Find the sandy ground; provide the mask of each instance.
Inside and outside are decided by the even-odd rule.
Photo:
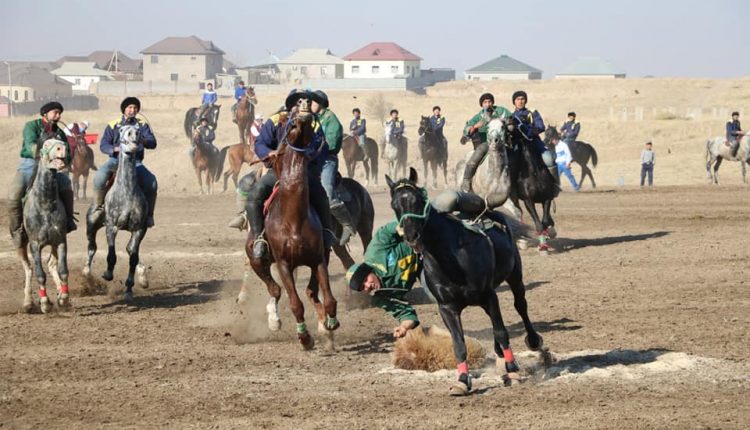
[[[182,114],[194,100],[182,97],[144,97],[145,110],[159,138],[159,148],[146,162],[159,177],[161,191],[155,227],[145,236],[141,260],[150,267],[150,289],[138,289],[132,306],[120,301],[126,261],[121,254],[113,282],[88,285],[80,274],[86,254],[83,229],[70,235],[73,311],[48,315],[20,313],[23,275],[7,235],[7,216],[0,217],[0,351],[0,428],[383,428],[626,428],[746,428],[750,426],[750,338],[750,296],[747,283],[749,253],[745,232],[750,220],[750,189],[740,181],[738,163],[723,166],[722,187],[707,187],[701,153],[704,138],[722,134],[724,118],[610,121],[609,106],[697,106],[731,98],[747,111],[750,101],[749,81],[628,80],[615,83],[542,82],[525,84],[534,105],[559,123],[569,109],[578,110],[586,138],[598,148],[601,163],[594,172],[601,187],[580,193],[563,192],[557,202],[558,253],[544,257],[532,250],[522,251],[531,317],[556,361],[547,369],[523,345],[523,329],[506,288],[498,290],[504,317],[528,382],[504,388],[494,363],[475,370],[475,394],[465,398],[448,398],[447,389],[455,376],[454,369],[431,373],[398,371],[391,366],[393,320],[378,309],[354,309],[344,293],[343,267],[336,259],[330,267],[343,325],[336,333],[337,353],[303,352],[296,341],[286,298],[282,299],[282,332],[269,334],[263,312],[268,295],[252,274],[252,304],[241,308],[234,301],[243,277],[243,235],[224,227],[235,211],[233,193],[197,197],[197,185],[185,153],[188,144],[181,131]],[[426,95],[383,93],[410,123],[439,103],[450,120],[469,116],[476,108],[476,97],[487,88],[506,97],[518,84],[457,82],[430,89]],[[8,184],[15,165],[23,118],[0,120],[0,151],[0,183]],[[656,189],[633,188],[642,141],[654,137],[657,154]],[[490,323],[481,310],[471,308],[464,313],[465,330],[492,351]],[[96,131],[117,112],[118,99],[104,99],[100,112],[66,112],[64,119],[89,119]],[[364,93],[331,93],[331,100],[344,113],[376,95]],[[393,217],[385,191],[373,187],[377,227]],[[428,303],[416,305],[424,325],[440,324],[436,306]],[[229,117],[222,116],[218,146],[236,141]],[[259,94],[262,113],[281,103],[282,94]],[[102,233],[94,273],[102,273],[105,262]],[[451,162],[461,159],[466,149],[451,139]],[[460,124],[449,121],[448,136],[457,140]],[[361,244],[355,239],[351,253],[361,255]],[[614,185],[624,175],[625,187]],[[120,235],[120,250],[128,237]]]
[[[750,220],[747,189],[734,187],[712,188],[707,186],[573,193],[563,193],[558,202],[559,254],[543,257],[531,249],[523,252],[530,313],[557,361],[550,369],[540,369],[536,355],[524,351],[522,326],[505,287],[499,293],[505,320],[529,380],[523,385],[503,388],[497,368],[476,369],[476,395],[459,399],[447,397],[447,387],[455,376],[453,370],[431,374],[394,370],[390,362],[392,320],[379,309],[347,310],[342,267],[337,260],[330,266],[341,309],[336,353],[302,352],[294,337],[292,319],[284,298],[281,315],[285,325],[280,333],[269,334],[264,319],[265,290],[254,278],[253,303],[245,309],[233,303],[243,275],[242,235],[223,226],[234,205],[224,196],[193,198],[167,197],[161,200],[156,227],[145,237],[142,260],[151,267],[151,289],[139,290],[131,307],[119,301],[125,269],[122,258],[116,270],[116,280],[82,296],[83,232],[71,235],[74,311],[46,316],[20,314],[22,277],[20,267],[10,251],[0,254],[0,272],[6,281],[1,291],[0,334],[0,423],[5,428],[72,427],[277,428],[453,428],[460,423],[468,429],[504,425],[527,428],[746,428],[750,422],[749,299],[746,277],[749,252],[739,234]],[[464,315],[465,330],[491,350],[491,324],[479,309],[469,309]],[[390,219],[385,192],[376,192],[377,225]],[[440,324],[435,305],[416,306],[425,324]],[[96,256],[95,273],[103,271],[104,255]],[[362,252],[356,240],[352,252]]]

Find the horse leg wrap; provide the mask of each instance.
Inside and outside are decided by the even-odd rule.
[[[339,323],[336,317],[333,317],[327,316],[326,322],[325,324],[325,328],[329,330],[333,330],[333,329],[338,327]]]
[[[457,365],[457,369],[459,376],[463,374],[468,374],[469,371],[468,364],[465,360],[464,362],[462,362]]]
[[[38,290],[39,296],[41,298],[45,298],[47,297],[47,293],[46,288],[39,288],[39,292]]]
[[[69,294],[69,288],[68,284],[61,284],[60,293],[63,294]]]
[[[303,321],[302,323],[297,323],[296,326],[296,331],[298,335],[305,334],[307,331],[306,325]]]
[[[503,350],[503,355],[505,362],[506,373],[516,373],[520,370],[515,360],[512,350],[509,348]]]

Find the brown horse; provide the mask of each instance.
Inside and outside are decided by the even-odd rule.
[[[253,163],[257,158],[254,149],[254,142],[251,144],[239,143],[222,148],[222,153],[225,153],[228,158],[229,164],[228,170],[223,173],[223,178],[224,182],[223,187],[223,191],[227,190],[229,177],[231,176],[235,186],[237,189],[239,176],[243,163],[253,164]]]
[[[278,315],[278,303],[281,293],[280,287],[271,275],[270,266],[274,261],[290,301],[290,307],[297,321],[296,331],[300,342],[306,351],[314,347],[314,340],[305,326],[304,308],[295,288],[294,269],[301,266],[311,267],[311,276],[307,288],[307,296],[314,306],[318,317],[318,331],[326,336],[328,349],[333,350],[333,331],[340,326],[336,317],[337,303],[332,294],[327,267],[328,253],[324,245],[321,224],[318,216],[309,204],[308,165],[308,153],[314,134],[308,100],[302,99],[298,101],[299,113],[295,109],[287,132],[279,145],[279,149],[271,159],[279,179],[278,192],[268,209],[265,225],[266,238],[271,251],[271,258],[255,259],[252,252],[254,237],[250,233],[246,242],[246,253],[255,272],[265,284],[272,298],[267,306],[269,329],[278,330],[281,325]],[[318,297],[319,286],[323,294],[323,304]]]
[[[68,137],[69,146],[71,147],[72,157],[70,168],[70,172],[72,176],[72,184],[75,200],[79,199],[80,181],[81,175],[83,178],[82,198],[86,201],[87,197],[86,193],[87,187],[87,183],[90,170],[98,170],[94,163],[94,154],[92,150],[86,143],[83,135],[79,134],[73,136]]]
[[[239,135],[241,143],[247,143],[248,136],[250,133],[251,126],[255,118],[255,106],[258,102],[255,94],[254,87],[247,87],[245,93],[238,102],[235,114],[235,118],[239,131]]]
[[[366,138],[365,145],[368,157],[368,161],[363,161],[365,155],[359,144],[357,136],[344,135],[341,152],[344,158],[347,170],[347,177],[353,178],[357,162],[362,162],[365,170],[365,187],[369,186],[370,177],[374,179],[374,184],[378,185],[378,157],[379,155],[378,146],[375,140],[371,138]]]
[[[223,167],[224,161],[226,154],[226,147],[221,151],[217,151],[213,146],[205,142],[202,134],[197,129],[193,134],[192,140],[193,148],[191,148],[191,157],[200,188],[201,194],[204,194],[203,181],[202,176],[205,172],[205,178],[208,194],[213,194],[213,183],[219,180]]]

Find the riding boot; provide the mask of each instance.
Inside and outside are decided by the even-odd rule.
[[[153,192],[146,196],[148,207],[148,215],[146,223],[147,228],[153,227],[155,225],[154,220],[154,215],[155,205],[157,197],[157,192],[155,189]]]
[[[343,202],[338,201],[333,203],[330,207],[331,215],[342,225],[342,233],[338,244],[344,246],[355,233],[355,230],[351,215],[347,207]]]
[[[9,223],[9,229],[14,245],[18,248],[22,247],[22,243],[26,241],[26,234],[23,228],[23,207],[21,201],[16,202],[11,200],[8,205]]]
[[[560,187],[560,179],[558,170],[557,165],[552,165],[554,166],[546,166],[553,177],[557,186]]]
[[[67,189],[63,190],[60,190],[59,193],[65,209],[67,218],[67,232],[69,233],[77,229],[76,220],[74,214],[74,194],[72,189]]]
[[[364,163],[369,161],[369,157],[368,153],[364,144],[361,144],[359,145],[361,149],[363,154],[363,158],[362,162]]]
[[[248,202],[246,209],[247,221],[248,221],[252,236],[256,238],[253,243],[253,257],[260,260],[265,259],[268,255],[269,250],[267,242],[264,237],[264,222],[263,209],[262,205],[257,202]]]
[[[465,167],[464,175],[462,183],[460,187],[461,191],[467,193],[473,193],[472,181],[477,169],[478,169],[478,164],[474,163],[470,160]]]
[[[104,215],[104,206],[105,198],[107,190],[103,188],[98,190],[96,188],[94,192],[94,197],[93,210],[90,211],[91,221],[94,222],[100,217]]]
[[[237,204],[239,208],[239,211],[236,217],[232,219],[228,225],[228,227],[232,228],[236,228],[243,231],[248,229],[248,218],[246,209],[247,203],[247,197],[242,195],[243,194],[238,193],[236,199]]]

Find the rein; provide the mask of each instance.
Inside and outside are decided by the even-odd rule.
[[[418,192],[423,196],[425,203],[423,210],[421,214],[413,213],[403,213],[399,219],[398,217],[398,226],[401,227],[404,220],[410,218],[427,221],[429,217],[430,209],[431,208],[430,201],[425,190],[406,182],[400,184],[394,188],[394,192],[401,188],[409,188],[413,189]]]

